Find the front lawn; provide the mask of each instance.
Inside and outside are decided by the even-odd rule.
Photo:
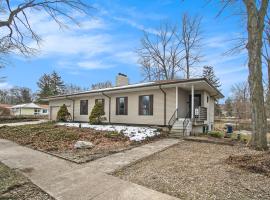
[[[40,118],[28,116],[1,116],[0,119],[0,124],[14,123],[21,122],[37,121],[41,119]]]
[[[149,138],[145,138],[146,140],[138,142],[130,140],[131,139],[120,132],[114,131],[97,130],[90,128],[82,128],[72,126],[73,127],[62,126],[52,123],[41,123],[43,124],[32,125],[28,125],[13,127],[9,127],[5,126],[0,128],[0,138],[10,140],[22,145],[24,145],[34,149],[41,150],[76,162],[81,163],[93,160],[114,153],[129,149],[143,143],[148,142]],[[95,145],[93,148],[85,149],[75,149],[74,146],[77,141],[83,141],[90,142]]]
[[[0,199],[7,200],[11,199],[30,200],[52,200],[54,199],[47,194],[48,193],[43,192],[40,188],[35,185],[28,179],[18,172],[9,168],[0,162]]]
[[[154,155],[122,170],[115,172],[115,175],[125,180],[133,182],[155,190],[175,196],[181,199],[246,199],[270,199],[270,177],[266,174],[269,174],[269,153],[262,156],[261,152],[249,149],[240,145],[233,146],[184,141],[177,145]],[[254,166],[258,166],[255,170],[251,170]]]

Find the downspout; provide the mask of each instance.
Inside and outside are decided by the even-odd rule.
[[[168,125],[166,123],[166,93],[161,87],[161,85],[159,85],[159,89],[161,90],[164,95],[164,126]]]
[[[103,95],[109,99],[109,123],[111,123],[111,97],[106,94],[103,92],[102,91],[102,95]]]
[[[66,99],[69,100],[73,101],[72,102],[72,121],[74,121],[74,116],[75,110],[74,112],[75,104],[75,100],[70,98],[69,99],[66,95]]]

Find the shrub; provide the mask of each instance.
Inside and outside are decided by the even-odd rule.
[[[64,103],[60,108],[57,114],[57,121],[61,121],[64,122],[68,121],[68,120],[71,116],[71,115],[68,111],[67,107]]]
[[[97,102],[94,106],[89,117],[89,120],[90,124],[101,124],[103,120],[106,120],[106,118],[101,116],[105,115],[103,104],[99,102]]]
[[[221,132],[216,131],[212,131],[208,133],[209,136],[219,138],[221,138],[225,135]]]

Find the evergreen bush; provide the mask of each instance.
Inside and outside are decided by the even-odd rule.
[[[89,117],[89,120],[90,124],[101,124],[103,120],[107,119],[106,118],[101,116],[105,115],[103,104],[99,102],[97,102],[94,106]]]
[[[57,121],[61,121],[64,122],[68,121],[70,119],[71,115],[68,111],[67,107],[64,103],[60,108],[57,114]]]

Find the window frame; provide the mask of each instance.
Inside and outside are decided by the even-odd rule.
[[[85,100],[80,100],[80,115],[88,115],[88,110],[89,106],[88,102],[89,103],[87,99],[83,99]],[[82,103],[82,102],[86,102],[86,105],[85,103],[86,108],[85,109],[87,110],[83,110]]]
[[[128,97],[116,97],[116,115],[128,115]],[[120,99],[123,98],[124,100],[124,113],[120,113]]]
[[[154,95],[152,94],[148,94],[150,95],[141,95],[139,96],[138,109],[138,114],[141,116],[153,116],[153,112],[154,100]],[[146,114],[143,112],[144,108],[142,108],[143,97],[149,97],[149,102],[148,109],[150,109],[146,112],[149,114]]]

